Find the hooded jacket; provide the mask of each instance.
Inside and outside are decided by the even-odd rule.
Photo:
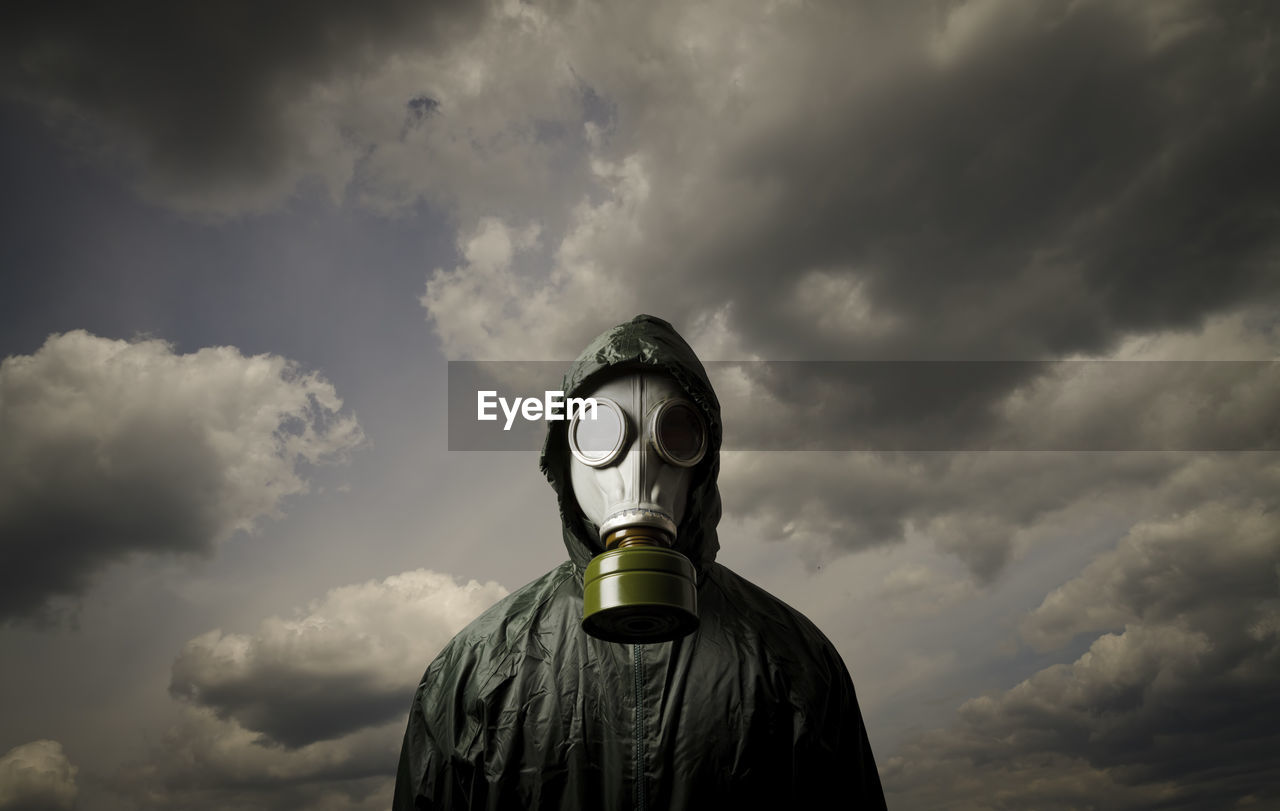
[[[709,427],[708,452],[695,470],[676,546],[697,568],[699,629],[685,638],[657,644],[631,645],[600,641],[581,630],[584,570],[602,547],[583,521],[571,488],[564,422],[550,422],[539,464],[558,497],[568,561],[500,601],[458,634],[428,667],[412,703],[397,774],[393,809],[582,809],[586,811],[730,808],[885,808],[883,794],[848,671],[830,641],[800,613],[715,561],[721,505],[716,482],[722,433],[719,404],[700,361],[667,321],[643,314],[600,335],[564,375],[565,396],[580,396],[603,378],[629,370],[661,371],[671,376],[703,411]]]

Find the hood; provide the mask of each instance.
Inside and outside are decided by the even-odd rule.
[[[677,530],[676,550],[688,557],[700,575],[714,561],[719,545],[716,528],[721,515],[721,504],[717,486],[722,429],[719,404],[702,364],[685,341],[668,322],[650,315],[641,315],[606,331],[590,343],[563,377],[562,388],[566,397],[579,396],[605,378],[630,369],[665,372],[681,386],[688,397],[702,409],[709,428],[707,454],[694,470],[685,514]],[[591,559],[605,550],[584,522],[573,494],[569,473],[569,454],[565,421],[548,421],[548,430],[540,458],[540,467],[557,495],[565,545],[575,566],[583,572]]]

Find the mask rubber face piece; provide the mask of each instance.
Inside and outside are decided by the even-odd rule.
[[[590,409],[572,415],[566,432],[571,454],[570,477],[580,510],[606,550],[590,562],[584,583],[584,631],[608,641],[650,643],[678,638],[697,629],[696,573],[691,563],[678,549],[677,527],[683,517],[694,468],[707,451],[707,431],[703,415],[674,381],[665,375],[643,372],[614,378],[579,396],[595,398],[597,404],[593,418]]]

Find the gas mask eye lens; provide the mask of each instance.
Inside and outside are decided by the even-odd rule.
[[[660,455],[672,464],[683,467],[691,467],[702,459],[706,449],[707,436],[701,417],[691,404],[677,400],[669,400],[662,403],[654,410],[650,432],[651,440]]]
[[[615,402],[606,398],[596,397],[597,406],[593,420],[590,406],[576,413],[568,428],[568,439],[571,452],[583,464],[593,467],[602,467],[616,460],[627,441],[627,421],[621,409]]]

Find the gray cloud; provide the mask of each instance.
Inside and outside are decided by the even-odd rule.
[[[727,260],[710,263],[737,278],[741,321],[755,323],[773,350],[820,354],[841,343],[810,310],[778,308],[775,296],[799,290],[814,269],[853,282],[873,313],[886,310],[893,328],[858,335],[855,352],[934,357],[1020,357],[1102,350],[1128,330],[1192,325],[1204,313],[1274,287],[1274,242],[1263,222],[1274,176],[1234,169],[1257,159],[1276,130],[1275,106],[1254,84],[1266,66],[1240,59],[1266,36],[1245,21],[1228,19],[1206,3],[1187,11],[1197,25],[1179,40],[1157,45],[1164,23],[1108,4],[1042,4],[1021,12],[1011,3],[958,6],[941,30],[919,27],[915,57],[871,93],[854,87],[821,117],[811,96],[794,96],[793,116],[811,125],[752,139],[725,163],[744,175],[772,181],[767,235],[754,228],[710,246]],[[966,15],[964,42],[940,60],[937,46],[950,40]],[[830,56],[813,56],[818,72],[838,65]],[[817,308],[818,314],[846,304],[847,294]],[[1206,129],[1201,122],[1210,110],[1222,124]],[[968,9],[994,11],[975,21]]]
[[[994,450],[1045,451],[1280,450],[1280,369],[1273,361],[1158,361],[1106,359],[1051,362],[777,362],[708,364],[721,403],[731,420],[726,428],[725,449],[920,451]]]
[[[594,135],[589,186],[561,232],[536,227],[537,219],[480,219],[459,233],[460,264],[432,270],[422,301],[449,357],[497,359],[572,357],[598,331],[644,310],[671,317],[706,358],[956,360],[1146,357],[1136,343],[1193,344],[1198,358],[1215,359],[1251,344],[1264,361],[1275,356],[1276,237],[1269,225],[1277,177],[1260,164],[1280,122],[1268,35],[1276,18],[1270,7],[1192,2],[1160,10],[1100,3],[1016,3],[983,1],[934,7],[786,4],[746,13],[711,4],[652,12],[642,26],[633,14],[552,17],[548,27],[578,25],[565,45],[576,71],[617,109],[613,127]],[[812,379],[743,380],[737,401],[752,405],[745,414],[727,414],[729,432],[787,419],[823,438],[887,434],[926,447],[1016,447],[1028,435],[1052,440],[1046,447],[1271,447],[1277,391],[1270,368],[1203,367],[1181,397],[1178,377],[1072,378],[1066,368],[1030,364],[963,376],[914,400],[872,388],[857,410]],[[899,539],[912,527],[933,534],[987,580],[1017,552],[1017,535],[1082,499],[1155,489],[1179,460],[817,458],[724,469],[739,509],[753,512],[782,536],[806,535],[831,549],[855,549]],[[641,43],[619,53],[615,41]]]
[[[339,413],[343,405],[331,385],[315,374],[304,374],[283,357],[264,355],[246,357],[231,347],[208,348],[182,356],[161,340],[115,341],[79,331],[51,336],[34,355],[7,357],[0,368],[0,505],[0,571],[4,571],[0,615],[7,618],[41,615],[52,596],[82,593],[95,570],[138,552],[207,554],[219,540],[239,530],[250,532],[261,518],[279,514],[282,500],[308,488],[298,466],[338,458],[363,441],[356,418]]]
[[[1258,4],[1242,15],[1208,3],[1184,4],[1178,16],[1104,3],[957,3],[944,15],[864,4],[777,6],[754,17],[712,6],[661,15],[644,27],[626,13],[572,21],[595,29],[570,41],[574,68],[618,109],[616,126],[598,141],[593,197],[576,209],[566,233],[545,235],[556,254],[552,272],[541,278],[530,260],[497,274],[470,263],[436,277],[427,304],[447,347],[477,357],[517,357],[541,347],[549,358],[573,353],[593,331],[650,308],[692,325],[720,311],[745,350],[773,358],[1024,358],[1104,351],[1130,332],[1193,327],[1206,315],[1276,293],[1275,244],[1268,211],[1276,180],[1262,160],[1279,124],[1274,84],[1262,80],[1276,60],[1265,44],[1274,14]],[[435,305],[447,283],[484,291],[485,300],[461,315]],[[585,300],[596,302],[594,321],[570,329],[551,318]],[[464,336],[455,333],[477,308],[496,315]],[[633,52],[607,47],[625,32]]]
[[[74,807],[78,791],[75,778],[78,770],[67,758],[60,742],[52,740],[37,740],[14,747],[0,756],[0,808],[4,811],[68,811]]]
[[[1106,447],[1179,448],[1258,442],[1255,447],[1273,447],[1280,397],[1272,364],[1195,363],[1166,365],[1105,363],[1048,365],[1039,377],[1012,385],[998,380],[995,393],[974,394],[983,416],[966,420],[964,407],[950,408],[951,399],[877,416],[874,400],[844,425],[828,416],[851,408],[839,401],[824,406],[822,397],[806,397],[815,381],[801,381],[789,391],[775,381],[766,389],[749,378],[728,378],[728,401],[744,406],[745,413],[726,413],[727,433],[754,431],[753,426],[787,422],[836,443],[869,430],[943,448],[990,442],[995,447],[1082,447],[1090,451],[1039,453],[1022,450],[967,453],[759,453],[726,455],[722,476],[727,508],[761,520],[766,535],[803,540],[815,557],[901,541],[914,531],[959,557],[980,580],[989,580],[1045,532],[1074,521],[1087,525],[1095,514],[1108,513],[1130,523],[1193,503],[1224,497],[1258,471],[1261,456],[1182,453],[1092,453]],[[1251,331],[1236,317],[1215,320],[1197,335],[1163,334],[1121,344],[1115,358],[1161,360],[1169,354],[1190,358],[1221,354],[1226,339],[1234,351],[1262,358],[1276,351],[1276,334]],[[1188,478],[1208,463],[1220,472],[1217,480]],[[955,387],[965,397],[964,364],[956,364]],[[885,399],[900,402],[898,392]]]
[[[261,733],[266,740],[294,748],[331,739],[402,716],[423,668],[455,633],[508,592],[495,582],[458,584],[448,576],[422,569],[375,581],[334,589],[291,619],[269,617],[252,636],[213,630],[190,641],[173,664],[171,694],[214,711],[219,718],[235,720],[243,729]]]
[[[343,811],[364,811],[388,806],[409,698],[427,663],[454,634],[508,591],[496,583],[458,582],[446,575],[421,569],[374,581],[335,588],[289,618],[269,617],[250,635],[211,631],[189,641],[173,664],[170,693],[185,703],[180,718],[141,762],[125,765],[109,780],[111,789],[134,807],[212,809],[231,807],[265,811],[303,807]]]
[[[74,10],[31,8],[12,16],[1,42],[7,57],[0,59],[0,94],[32,104],[62,140],[114,170],[122,168],[143,197],[190,215],[219,219],[280,208],[295,197],[326,193],[334,202],[346,199],[378,211],[395,213],[422,200],[463,217],[537,211],[556,224],[582,184],[572,179],[586,173],[584,123],[602,118],[606,107],[563,58],[562,31],[547,29],[545,8],[517,2],[416,4],[392,0],[370,4],[285,4],[265,13],[250,5],[230,3],[197,15],[155,3],[106,13],[90,3]]]
[[[337,76],[358,76],[378,67],[401,50],[439,49],[472,31],[485,10],[482,3],[409,3],[392,0],[375,4],[284,3],[265,10],[251,4],[219,4],[199,12],[163,3],[135,2],[106,8],[91,2],[54,7],[31,3],[7,15],[0,65],[0,82],[9,95],[38,104],[77,145],[130,159],[144,169],[143,185],[152,193],[181,207],[221,213],[260,208],[286,198],[301,179],[316,174],[340,191],[363,144],[348,142],[324,115],[326,86]]]
[[[935,568],[919,564],[908,564],[889,571],[884,577],[876,597],[877,603],[884,615],[894,618],[928,617],[975,596],[977,591],[972,581],[955,578]]]
[[[1157,454],[983,453],[938,454],[802,453],[728,454],[721,468],[726,512],[748,516],[760,523],[762,536],[788,540],[816,563],[837,554],[903,541],[911,532],[924,537],[960,559],[979,580],[988,581],[1003,571],[1010,560],[1038,537],[1076,518],[1087,523],[1094,512],[1117,511],[1127,501],[1131,517],[1185,461],[1184,457]]]
[[[1232,492],[1133,527],[1115,548],[1094,560],[1082,573],[1053,592],[1022,623],[1023,638],[1041,648],[1056,648],[1080,633],[1103,632],[1075,662],[1047,667],[1010,689],[966,701],[952,727],[921,737],[885,763],[886,783],[911,807],[1024,807],[1044,801],[1042,780],[1078,774],[1078,786],[1047,805],[1088,804],[1085,796],[1112,783],[1108,807],[1200,808],[1276,800],[1276,769],[1270,754],[1280,743],[1273,724],[1280,707],[1275,675],[1280,656],[1280,529],[1275,522],[1277,465],[1270,457],[1248,477],[1218,459],[1182,473],[1188,487],[1227,476]],[[947,792],[955,796],[951,802],[934,803]]]
[[[272,811],[303,807],[340,811],[370,810],[389,806],[393,778],[391,774],[403,732],[403,721],[363,730],[335,740],[320,742],[292,750],[262,742],[261,736],[230,721],[219,720],[209,709],[191,708],[162,737],[162,741],[149,752],[146,762],[129,764],[117,771],[108,781],[113,791],[130,802],[130,807],[210,809],[241,808],[253,811]]]

